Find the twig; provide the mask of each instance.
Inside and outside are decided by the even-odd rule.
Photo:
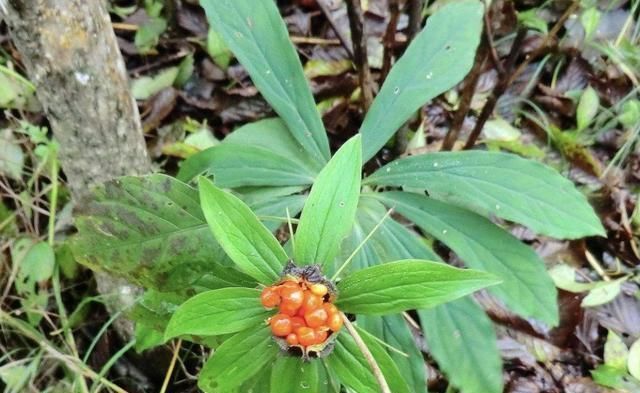
[[[182,341],[183,340],[179,339],[176,344],[175,346],[173,355],[164,379],[163,384],[161,388],[160,393],[165,393],[168,387],[170,380],[170,378],[174,370],[179,351],[181,347]]]
[[[447,151],[452,149],[458,137],[466,116],[469,110],[474,95],[481,71],[487,55],[489,44],[487,39],[483,38],[477,51],[475,56],[473,68],[468,75],[464,84],[458,108],[453,117],[450,128],[445,137],[441,149],[443,151]]]
[[[493,34],[490,17],[490,13],[491,9],[487,5],[485,1],[484,24],[484,36],[487,41],[490,55],[495,67],[496,67],[499,75],[504,76],[505,72],[496,50],[493,38]]]
[[[383,42],[384,49],[382,66],[380,79],[379,82],[381,86],[388,74],[391,67],[391,62],[393,57],[395,45],[395,38],[400,11],[399,0],[389,0],[389,8],[390,18],[384,35]]]
[[[334,31],[345,49],[349,55],[349,57],[353,59],[354,53],[351,41],[348,36],[346,31],[342,30],[333,17],[332,13],[331,2],[330,0],[317,0],[317,2],[328,21],[331,27]]]
[[[422,19],[422,13],[424,6],[423,0],[409,0],[408,4],[409,8],[409,18],[407,34],[408,32],[408,40],[410,41],[417,35],[420,30]]]
[[[473,147],[483,128],[485,123],[493,111],[498,99],[506,90],[509,85],[508,78],[503,78],[498,81],[491,94],[484,106],[477,120],[473,130],[469,136],[464,146],[464,150]],[[505,67],[506,72],[510,72],[512,70],[519,53],[522,42],[526,36],[527,28],[520,28],[517,33],[512,45]]]
[[[353,338],[372,370],[373,374],[377,381],[381,389],[381,393],[392,393],[383,374],[379,366],[368,348],[362,339],[353,325],[348,319],[346,315],[342,311],[341,314],[346,328]]]
[[[366,113],[373,100],[373,83],[371,73],[368,62],[366,36],[365,31],[364,18],[360,3],[360,0],[346,0],[347,11],[349,19],[353,49],[353,58],[355,65],[358,69],[359,81],[361,89],[363,110]]]
[[[341,41],[338,39],[327,39],[316,37],[292,36],[290,36],[291,41],[296,44],[300,44],[323,45],[340,45]]]

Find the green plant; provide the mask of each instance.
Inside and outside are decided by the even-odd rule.
[[[503,228],[495,218],[520,223],[540,234],[571,239],[605,232],[585,198],[568,180],[544,165],[507,153],[475,151],[433,153],[398,159],[365,177],[360,185],[361,161],[369,161],[421,105],[456,85],[470,69],[480,37],[483,7],[479,2],[468,0],[447,4],[432,15],[389,74],[360,129],[362,148],[357,137],[344,145],[331,161],[327,137],[285,26],[272,0],[246,1],[201,1],[212,27],[247,70],[252,80],[279,116],[243,126],[228,135],[222,143],[186,159],[176,179],[160,175],[137,178],[127,177],[104,185],[77,218],[76,256],[87,265],[119,274],[148,288],[132,315],[138,320],[139,349],[163,343],[163,335],[189,334],[224,353],[229,348],[254,348],[250,357],[240,350],[226,358],[224,376],[234,375],[230,381],[244,380],[276,355],[267,329],[254,329],[269,314],[260,307],[258,290],[229,291],[228,287],[256,288],[256,281],[269,286],[277,281],[289,254],[298,264],[320,263],[324,272],[339,278],[385,268],[392,261],[421,259],[441,261],[421,236],[400,222],[400,215],[416,225],[429,240],[437,240],[455,252],[467,266],[494,274],[503,282],[487,290],[518,315],[556,325],[558,321],[555,287],[538,255]],[[355,313],[359,331],[387,379],[418,393],[426,391],[423,361],[401,311],[416,308],[432,354],[453,384],[468,392],[502,392],[501,365],[492,324],[481,308],[469,297],[433,307],[434,303],[404,302],[402,291],[392,291],[393,296],[377,297],[379,308],[361,309],[338,294],[337,305]],[[336,350],[324,360],[328,370],[310,362],[296,365],[297,359],[278,358],[272,372],[283,380],[305,377],[341,382],[359,392],[375,389],[372,375],[346,334],[339,334]],[[253,300],[228,301],[230,313],[242,304],[256,312],[234,326],[236,335],[227,339],[230,327],[207,322],[172,323],[166,333],[167,320],[186,314],[197,299],[232,293],[253,293]],[[283,250],[270,234],[286,222],[298,229]],[[215,186],[200,177],[200,193],[186,184],[202,175],[213,176]],[[423,262],[405,262],[409,269],[447,267]],[[259,374],[248,382],[269,387],[269,376]],[[318,391],[336,391],[332,386],[310,383]],[[287,384],[275,384],[271,391],[295,390]],[[174,325],[195,330],[171,332]],[[206,381],[221,382],[206,371]],[[219,189],[231,188],[237,198]],[[215,354],[208,364],[217,364]]]

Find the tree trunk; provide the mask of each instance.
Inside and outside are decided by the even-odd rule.
[[[9,27],[11,37],[18,50],[29,77],[36,87],[37,96],[49,121],[53,132],[60,145],[60,162],[76,204],[83,202],[91,186],[122,175],[145,174],[151,169],[136,104],[130,93],[125,68],[104,2],[100,0],[0,0],[0,9]],[[121,309],[134,300],[137,289],[103,274],[96,274],[100,293],[118,294],[116,303],[110,304],[111,309]],[[121,320],[119,330],[128,336],[132,334],[132,325]]]

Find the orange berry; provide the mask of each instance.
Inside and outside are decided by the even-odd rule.
[[[299,344],[306,347],[306,346],[313,345],[315,342],[316,337],[315,332],[314,330],[308,327],[301,327],[296,330],[296,334],[298,338]]]
[[[306,313],[304,317],[308,327],[315,328],[322,326],[326,322],[328,318],[328,314],[324,308],[320,307]]]
[[[289,303],[294,306],[299,307],[303,304],[304,294],[303,290],[298,287],[286,287],[281,290],[281,295],[283,303],[285,302]]]
[[[281,291],[287,288],[299,288],[299,284],[297,282],[293,281],[285,281],[277,286],[278,290]]]
[[[333,315],[334,314],[338,314],[339,312],[338,308],[333,304],[329,303],[324,303],[323,306],[329,316]]]
[[[297,328],[306,326],[306,322],[305,321],[302,317],[296,316],[295,316],[291,318],[292,327],[294,331],[297,329]]]
[[[331,314],[328,319],[327,321],[327,325],[330,329],[331,330],[335,332],[339,331],[342,326],[343,322],[341,315],[338,313],[334,314]]]
[[[276,306],[280,303],[280,297],[276,289],[272,287],[265,287],[261,294],[261,302],[264,307],[268,308],[272,308]]]
[[[315,344],[320,344],[325,342],[328,336],[328,335],[327,331],[323,330],[316,330],[315,333]]]
[[[322,297],[328,293],[328,289],[326,285],[320,283],[316,283],[314,284],[310,284],[309,288],[312,293],[318,296]]]
[[[321,297],[314,294],[310,292],[304,292],[304,297],[299,314],[303,315],[310,311],[314,310],[322,306],[323,300]]]
[[[293,317],[297,315],[299,311],[300,308],[296,306],[293,304],[286,302],[282,302],[279,309],[280,313],[288,315],[288,316]]]
[[[299,341],[297,335],[293,333],[290,334],[286,336],[286,340],[287,344],[291,346],[298,345]]]
[[[276,336],[280,337],[284,337],[292,333],[292,325],[290,317],[286,315],[281,314],[277,314],[270,319],[270,324],[272,333]]]

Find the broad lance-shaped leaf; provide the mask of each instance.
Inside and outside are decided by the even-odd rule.
[[[491,272],[503,280],[502,284],[487,289],[498,297],[511,309],[522,316],[538,318],[552,325],[558,324],[558,313],[556,301],[556,289],[545,269],[544,263],[532,250],[510,234],[478,214],[417,194],[402,192],[386,192],[378,194],[368,194],[372,197],[380,199],[389,207],[394,207],[397,212],[415,223],[423,230],[447,245],[470,267]]]
[[[165,332],[165,340],[182,335],[191,335],[210,336],[234,333],[250,327],[257,327],[275,312],[265,310],[260,301],[260,291],[252,288],[224,288],[205,292],[192,297],[178,307],[170,321]]]
[[[445,264],[421,260],[403,260],[370,267],[349,274],[337,284],[340,295],[336,304],[340,309],[350,313],[378,315],[403,312],[407,310],[431,307],[456,299],[488,286],[495,285],[501,282],[494,276],[485,272],[456,268]]]
[[[426,189],[431,197],[478,211],[486,215],[493,215],[526,225],[538,233],[561,238],[577,238],[592,235],[604,235],[604,230],[597,216],[583,194],[579,192],[571,182],[552,169],[540,163],[507,153],[478,151],[464,151],[460,152],[439,152],[399,159],[381,168],[371,176],[364,180],[364,184],[417,188]]]
[[[360,136],[355,136],[342,146],[318,176],[305,203],[295,235],[295,243],[294,252],[296,262],[300,265],[316,263],[323,265],[331,264],[339,251],[341,243],[349,232],[353,224],[360,193],[361,169],[361,143]]]
[[[188,286],[206,273],[215,272],[218,266],[231,263],[207,227],[196,190],[181,182],[168,176],[156,174],[142,177],[125,177],[105,183],[94,190],[91,201],[76,212],[75,222],[79,232],[72,244],[74,254],[78,261],[97,270],[105,270],[147,287],[165,290],[177,290],[179,285]],[[171,271],[181,270],[180,280],[174,280]]]
[[[425,335],[430,344],[428,348],[442,370],[446,372],[450,380],[463,391],[474,393],[474,389],[486,393],[502,393],[502,365],[497,346],[496,336],[490,321],[482,309],[471,298],[463,298],[428,309],[418,310]],[[400,259],[417,258],[439,261],[439,257],[414,233],[395,221],[388,218],[365,244],[354,260],[353,265],[358,264],[362,268]],[[398,315],[388,315],[377,317],[360,315],[357,320],[359,325],[394,347],[408,354],[408,358],[393,351],[388,351],[406,378],[417,386],[425,380],[424,362],[403,319]],[[362,197],[359,204],[356,222],[354,229],[344,248],[347,255],[354,249],[385,215],[385,207],[376,200],[369,197]],[[426,386],[421,390],[415,390],[425,392]],[[459,354],[465,354],[462,360]]]
[[[200,0],[210,24],[222,37],[225,42],[248,72],[253,82],[273,108],[284,121],[299,144],[319,163],[325,163],[330,157],[329,146],[324,127],[315,106],[314,100],[307,83],[297,54],[289,39],[286,27],[273,0]]]
[[[226,392],[236,388],[255,375],[266,366],[275,360],[280,351],[272,336],[271,331],[267,325],[258,329],[248,329],[238,333],[224,342],[217,348],[212,356],[205,364],[198,377],[198,387],[206,392]]]
[[[472,66],[476,49],[481,38],[483,6],[479,1],[467,0],[446,4],[429,18],[424,29],[418,34],[392,69],[367,114],[360,131],[363,137],[364,161],[366,162],[376,154],[396,131],[425,103],[456,85],[468,73]]]
[[[191,157],[187,164],[181,170],[181,178],[188,179],[206,172],[213,174],[216,184],[222,187],[228,188],[246,186],[283,186],[310,185],[313,181],[314,174],[308,171],[289,158],[278,155],[264,148],[247,145],[243,145],[232,143],[224,143],[205,150]]]
[[[482,309],[470,298],[463,298],[432,309],[417,310],[431,352],[443,371],[447,374],[452,383],[466,393],[499,393],[503,391],[501,359],[497,347],[496,335],[490,320]]]
[[[333,353],[325,359],[328,368],[335,373],[342,384],[359,393],[378,393],[380,389],[368,363],[352,337],[347,332],[343,332],[338,335]],[[411,392],[409,387],[402,377],[396,365],[380,344],[368,332],[357,328],[358,333],[378,364],[392,392],[397,393]]]
[[[221,144],[205,150],[187,159],[182,163],[177,177],[181,180],[187,182],[206,172],[214,174],[216,183],[221,187],[231,187],[261,185],[273,186],[291,184],[310,185],[322,166],[311,158],[292,136],[284,123],[278,118],[260,120],[240,127],[228,135]]]
[[[206,178],[199,177],[200,197],[203,211],[210,228],[220,245],[241,270],[264,284],[270,284],[277,280],[288,258],[285,252],[279,243],[249,208],[240,199],[218,188]]]

